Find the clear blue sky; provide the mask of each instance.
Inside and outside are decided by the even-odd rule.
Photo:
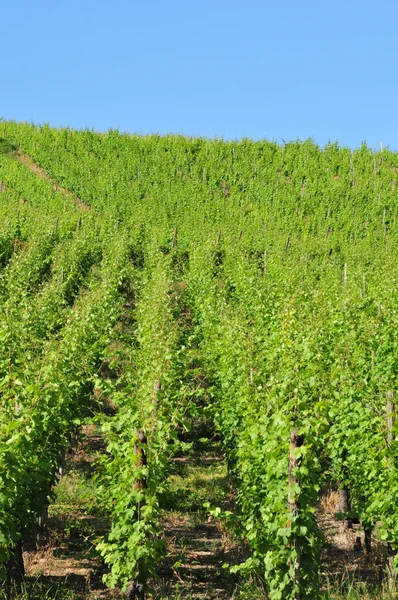
[[[99,130],[114,128],[133,133],[177,133],[230,139],[244,137],[292,140],[312,137],[320,144],[338,140],[341,144],[356,147],[364,141],[376,149],[382,143],[398,151],[398,3],[391,1],[343,0],[331,1],[203,0],[195,2],[188,0],[67,0],[22,0],[1,3],[1,74],[0,115],[4,118]]]

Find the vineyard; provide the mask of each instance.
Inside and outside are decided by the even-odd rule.
[[[170,484],[175,464],[207,440],[194,429],[205,422],[225,459],[232,500],[227,507],[213,504],[214,495],[202,500],[209,523],[216,523],[245,549],[239,561],[222,565],[238,581],[254,581],[256,593],[200,597],[293,600],[331,598],[326,585],[324,559],[328,541],[319,516],[318,505],[329,493],[339,500],[332,510],[342,532],[355,529],[355,542],[368,563],[377,550],[382,557],[378,573],[378,597],[397,598],[398,542],[398,449],[396,424],[398,359],[398,155],[386,149],[376,152],[363,145],[355,151],[331,143],[322,149],[311,141],[286,143],[192,139],[179,136],[133,136],[114,131],[103,134],[0,121],[0,373],[1,389],[0,438],[0,576],[10,598],[23,578],[26,541],[44,535],[55,491],[84,424],[95,422],[105,446],[96,464],[96,504],[108,524],[93,543],[104,567],[105,585],[128,598],[158,598],[159,567],[168,558],[163,520],[171,499]]]

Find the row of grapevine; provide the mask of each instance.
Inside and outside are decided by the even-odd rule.
[[[112,519],[110,534],[98,547],[111,570],[107,583],[125,588],[131,581],[140,586],[153,571],[161,552],[159,508],[168,473],[167,460],[178,449],[178,428],[195,391],[188,379],[190,335],[197,339],[211,387],[214,417],[237,488],[241,535],[247,539],[253,554],[239,570],[253,571],[262,578],[271,598],[317,597],[320,586],[320,559],[323,542],[314,511],[321,490],[331,484],[350,492],[351,514],[359,517],[366,532],[386,541],[392,558],[398,549],[396,412],[394,405],[397,371],[396,325],[397,155],[387,150],[375,153],[364,145],[354,152],[333,143],[321,150],[311,140],[280,145],[272,142],[197,140],[174,136],[127,136],[114,131],[101,134],[2,122],[0,134],[32,157],[53,179],[75,194],[68,196],[21,164],[16,153],[0,157],[0,206],[5,216],[0,232],[0,309],[3,315],[1,361],[4,380],[4,441],[26,421],[22,407],[33,407],[35,418],[46,409],[31,396],[29,385],[39,377],[42,392],[61,371],[80,313],[95,311],[111,295],[110,319],[98,318],[94,348],[87,352],[83,324],[76,346],[76,364],[68,357],[66,383],[53,405],[45,435],[52,440],[52,427],[61,441],[33,472],[45,482],[35,505],[17,514],[33,515],[53,484],[56,460],[72,423],[81,413],[77,397],[87,397],[97,362],[118,337],[112,326],[124,300],[117,285],[123,272],[134,290],[133,324],[117,358],[119,379],[107,382],[109,395],[117,408],[116,415],[103,423],[109,447],[103,466],[102,487]],[[22,525],[13,525],[6,535],[5,549],[21,535]],[[193,317],[192,331],[183,318],[183,304],[188,301]],[[33,437],[36,456],[41,456],[43,437]],[[65,422],[59,425],[64,405],[71,407]],[[87,371],[81,369],[78,356],[87,356]],[[113,252],[118,262],[106,267]],[[349,518],[346,506],[341,516]]]
[[[98,545],[102,555],[111,570],[106,582],[112,587],[116,585],[132,593],[143,588],[149,576],[153,576],[165,549],[161,526],[161,502],[166,490],[171,458],[181,449],[179,437],[185,414],[197,394],[197,389],[189,375],[191,357],[190,346],[191,336],[184,315],[184,285],[175,280],[172,265],[173,253],[164,255],[150,243],[145,252],[144,268],[139,274],[139,286],[134,313],[134,334],[125,340],[124,359],[128,364],[112,389],[112,399],[119,407],[116,415],[105,421],[102,427],[108,443],[101,479],[101,487],[112,522],[108,536]]]
[[[358,273],[349,273],[356,281],[345,283],[343,273],[330,272],[327,279],[316,280],[311,273],[293,272],[286,264],[265,274],[243,254],[230,250],[215,278],[210,253],[203,250],[196,255],[191,272],[196,320],[202,340],[201,347],[214,388],[214,412],[216,424],[222,433],[231,471],[236,477],[243,534],[253,550],[252,557],[240,568],[255,571],[263,578],[272,598],[316,597],[319,592],[319,569],[322,541],[315,518],[315,506],[320,489],[331,479],[350,490],[353,508],[367,531],[377,525],[377,537],[388,541],[393,556],[398,549],[396,502],[396,445],[387,442],[394,434],[386,419],[386,397],[392,397],[397,374],[393,336],[396,309],[395,302],[380,285],[357,289]],[[289,483],[289,455],[293,434],[301,440],[293,450],[294,469]],[[389,274],[397,269],[389,265]]]
[[[89,408],[98,366],[117,317],[121,301],[120,287],[129,250],[125,235],[115,239],[95,221],[92,215],[85,215],[82,228],[82,210],[70,199],[11,157],[1,156],[0,174],[4,249],[3,269],[0,274],[1,290],[1,393],[0,451],[3,470],[1,504],[1,559],[4,565],[16,545],[35,524],[52,491],[68,440]]]
[[[109,253],[104,259],[100,275],[91,282],[88,290],[77,300],[64,325],[62,335],[48,340],[37,359],[30,362],[21,359],[15,362],[2,381],[2,409],[0,427],[0,452],[3,477],[2,481],[3,489],[1,500],[1,557],[3,561],[9,556],[10,549],[33,525],[37,515],[41,513],[56,479],[56,474],[69,437],[87,411],[100,360],[118,314],[121,298],[119,290],[123,277],[123,268],[126,258],[125,244],[118,242],[107,249]]]

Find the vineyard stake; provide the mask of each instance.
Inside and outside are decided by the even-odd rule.
[[[364,531],[364,539],[365,549],[367,554],[370,554],[372,549],[371,542],[371,537],[372,529],[370,528],[366,528],[365,526]]]
[[[177,243],[177,227],[174,229],[172,243],[172,248],[176,247]]]
[[[394,441],[393,426],[394,428],[394,414],[393,391],[389,390],[386,395],[387,401],[386,411],[387,423],[387,441],[389,448]],[[387,571],[388,579],[388,585],[389,591],[394,593],[396,590],[396,582],[397,574],[394,565],[394,559],[396,555],[396,551],[388,543],[388,567]],[[391,470],[392,466],[390,456],[388,459],[388,469]]]
[[[147,439],[144,430],[137,430],[137,435],[134,447],[134,454],[136,458],[135,468],[141,468],[147,464],[146,454],[143,445],[147,443]],[[125,594],[127,599],[131,600],[139,598],[144,598],[144,586],[136,580],[131,580],[128,586]],[[145,477],[140,476],[140,478],[136,479],[133,485],[133,491],[145,490],[147,482]],[[141,502],[137,502],[137,516],[139,522],[140,516]]]
[[[123,597],[127,599],[128,600],[144,600],[144,586],[134,580],[131,580],[126,589],[125,593]]]
[[[46,499],[41,514],[38,515],[37,524],[36,545],[39,546],[43,545],[45,542],[45,536],[47,527],[48,517],[48,503]]]
[[[7,582],[9,584],[13,584],[21,580],[25,575],[25,570],[24,566],[23,555],[22,540],[19,540],[16,544],[14,548],[11,556],[6,564]]]
[[[153,404],[152,416],[155,416],[158,410],[159,402],[158,393],[161,389],[161,384],[159,380],[156,380],[154,384],[153,393],[152,406]]]
[[[393,397],[393,391],[389,390],[386,395],[387,401],[387,437],[388,445],[390,446],[394,440],[394,437],[392,432],[394,424],[394,418],[393,414],[394,410]]]
[[[352,529],[352,521],[347,515],[351,508],[350,504],[349,493],[348,489],[344,486],[343,488],[339,489],[339,497],[340,499],[338,512],[346,514],[345,515],[343,523],[345,529]]]
[[[147,443],[147,439],[144,430],[137,430],[137,436],[136,441],[134,447],[134,454],[136,457],[136,462],[135,464],[136,468],[141,468],[147,464],[146,459],[146,455],[144,450],[142,446]],[[135,491],[142,490],[146,488],[146,478],[142,477],[134,481],[133,488]],[[139,520],[139,513],[138,518]]]
[[[298,427],[294,427],[291,432],[290,437],[289,466],[289,488],[288,505],[292,515],[292,520],[298,516],[300,507],[298,498],[295,492],[292,493],[291,488],[299,483],[296,477],[295,472],[301,463],[301,458],[297,459],[294,452],[296,448],[301,447],[304,443],[304,436],[298,433]],[[294,600],[300,600],[300,582],[301,560],[300,546],[294,537],[294,547],[296,555],[294,567],[294,579],[295,593]]]

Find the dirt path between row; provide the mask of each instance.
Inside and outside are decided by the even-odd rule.
[[[106,570],[95,549],[96,539],[108,531],[109,523],[107,519],[97,508],[96,494],[93,479],[95,472],[95,460],[106,451],[101,432],[95,425],[84,425],[81,431],[78,444],[72,453],[68,455],[62,477],[55,489],[54,499],[49,507],[49,516],[46,531],[39,546],[35,548],[33,539],[32,548],[27,547],[24,553],[24,561],[27,580],[35,592],[40,587],[44,598],[100,599],[108,600],[121,598],[120,593],[106,588],[102,581],[102,577]]]
[[[193,443],[191,451],[173,459],[171,468],[170,487],[165,499],[163,522],[163,533],[167,548],[166,556],[159,566],[158,598],[180,598],[218,600],[226,600],[237,597],[239,582],[236,576],[231,575],[225,564],[238,564],[247,558],[247,547],[226,531],[221,522],[209,516],[207,509],[203,505],[208,502],[225,510],[233,510],[235,503],[235,493],[228,474],[226,461],[221,451],[219,440],[215,437],[210,423],[198,420],[188,434],[185,441]]]
[[[53,190],[61,193],[65,196],[72,199],[75,203],[78,208],[85,211],[91,210],[91,207],[85,202],[76,196],[71,192],[65,188],[61,186],[55,181],[51,178],[43,168],[36,164],[28,154],[24,153],[20,149],[11,154],[17,159],[17,160],[40,178],[44,180],[53,184]]]
[[[234,492],[229,479],[225,460],[221,452],[219,442],[201,430],[201,441],[193,440],[193,448],[190,453],[177,457],[172,461],[169,491],[163,501],[163,534],[168,552],[159,566],[156,580],[151,582],[153,596],[156,600],[187,599],[227,600],[238,597],[239,581],[223,564],[238,564],[247,558],[247,547],[225,530],[220,522],[210,517],[203,505],[206,500],[225,509],[234,509]],[[122,599],[119,590],[108,590],[101,581],[106,569],[95,550],[95,541],[108,531],[109,520],[97,510],[94,480],[96,459],[105,452],[101,431],[93,425],[85,425],[81,430],[79,442],[72,454],[68,455],[63,475],[55,489],[54,499],[49,508],[47,531],[39,547],[25,547],[24,558],[27,582],[33,588],[35,600],[38,588],[44,597],[71,598],[75,600]]]

